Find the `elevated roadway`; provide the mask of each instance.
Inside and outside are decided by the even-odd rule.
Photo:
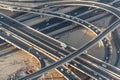
[[[85,69],[83,65],[83,69],[88,70],[89,69]],[[96,77],[99,77],[97,74]],[[4,28],[6,27],[2,24],[4,27]],[[80,64],[78,66],[82,66]],[[12,36],[14,35],[12,34],[11,32]],[[75,64],[77,65],[77,63]],[[102,79],[104,79],[103,77]],[[8,27],[7,28],[8,30]],[[74,63],[75,63],[75,62],[74,61]],[[73,63],[73,65],[74,65],[74,64]],[[87,71],[87,72],[88,72],[89,71]],[[90,73],[89,72],[89,74],[90,74]],[[93,74],[94,74],[94,73],[93,72]]]
[[[104,37],[106,33],[108,31],[109,32],[109,30],[108,29],[104,31],[102,34],[104,34]],[[114,10],[114,8],[112,9],[113,12],[112,13],[114,12],[113,10]],[[113,27],[113,25],[109,29]],[[68,60],[66,60],[66,58],[65,59],[67,62]],[[114,27],[116,24],[114,24]],[[99,37],[99,38],[102,38],[102,37]],[[119,11],[117,13],[120,14],[118,13]],[[76,54],[77,54],[77,51]],[[62,59],[61,62],[62,62]],[[116,15],[118,17],[117,15]],[[118,21],[118,22],[120,22]],[[105,32],[105,31],[107,31]],[[105,7],[105,6],[104,6]],[[116,23],[117,23],[117,22]],[[119,23],[118,23],[119,24]],[[113,28],[114,29],[114,28]],[[110,30],[111,31],[111,30]],[[94,41],[94,40],[93,41]],[[92,42],[92,41],[91,41]],[[63,59],[64,60],[64,59]]]
[[[114,42],[116,50],[117,58],[116,59],[115,66],[118,66],[120,61],[120,44],[119,39],[120,41],[119,35],[117,31],[118,30],[116,30],[112,32],[112,38]]]
[[[12,24],[11,25],[15,26],[16,23],[10,19],[10,21],[8,21],[8,17],[7,20],[8,22],[6,24],[10,24],[11,23],[11,21],[15,23],[14,25]],[[14,34],[16,33],[17,34],[18,33],[18,35],[23,35],[23,34],[18,33],[19,31],[17,30],[17,32],[14,32]],[[20,26],[23,29],[25,29],[26,31],[30,31],[31,32],[30,30],[27,30],[27,28]],[[10,31],[9,27],[4,26],[3,28],[5,28]],[[2,20],[3,21],[6,22],[5,18],[7,17],[3,16],[4,18]],[[2,27],[3,25],[6,25],[2,23]],[[27,39],[28,42],[30,39]],[[17,28],[18,28],[18,24],[17,24]],[[27,36],[23,38],[26,38]],[[34,43],[35,44],[35,42]],[[13,27],[12,27],[13,28]],[[12,34],[13,34],[13,33]],[[32,43],[33,43],[33,42]],[[37,43],[37,42],[36,42]],[[42,46],[43,47],[43,46]],[[60,56],[59,56],[60,57]],[[98,70],[98,69],[97,69]],[[98,75],[97,76],[98,76]]]
[[[20,31],[17,30],[16,31],[14,31],[15,29],[13,28],[15,25],[13,25],[12,29],[10,29],[10,26],[8,28],[7,25],[5,26],[5,24],[1,23],[3,27],[4,26],[3,28],[6,28],[6,30],[12,31],[13,32],[14,31],[14,34],[17,34],[19,37],[22,37],[22,38],[19,39],[23,41],[23,39],[22,38],[26,39],[26,41],[33,42],[30,44],[31,45],[35,46],[35,45],[40,46],[37,48],[41,47],[49,51],[49,52],[54,53],[55,52],[50,50],[50,49],[48,49],[48,47],[45,47],[44,45],[41,44],[41,45],[39,45],[40,43],[36,42],[36,40],[35,39],[34,40],[33,39],[32,40],[30,38],[27,38],[28,36],[24,36],[24,37],[22,37],[24,35],[25,35],[24,32],[27,32],[30,31],[29,33],[31,33],[31,31],[29,30],[27,28],[20,26],[22,31],[22,33],[20,33]],[[61,57],[62,55],[54,54],[54,55],[53,54],[51,58],[58,56],[57,60],[59,57]],[[8,21],[8,17],[7,20],[8,22],[7,22],[7,24],[10,24],[12,20]],[[2,19],[2,21],[6,22],[6,20],[5,20],[5,16],[4,16],[4,19]],[[54,48],[58,50],[62,50],[60,48]],[[31,36],[34,38],[36,37],[31,35],[30,36]],[[18,24],[16,28],[19,28]],[[42,41],[40,39],[36,39],[40,41]],[[98,75],[96,77],[100,77]],[[65,53],[65,51],[62,51],[63,52]],[[55,47],[55,46],[52,46],[52,47]],[[90,72],[89,75],[91,75]],[[22,29],[24,29],[24,31]],[[28,35],[28,33],[26,33]],[[13,34],[13,33],[10,33]],[[35,44],[35,45],[32,44]],[[53,56],[56,55],[56,56]],[[86,70],[88,70],[86,69]],[[11,24],[12,25],[12,24]],[[12,30],[13,29],[13,30]],[[35,34],[36,35],[36,34]],[[38,34],[37,34],[38,35]],[[22,36],[21,35],[22,35]],[[40,36],[40,35],[39,35]],[[39,37],[40,38],[40,37]],[[25,42],[25,41],[24,41]],[[54,41],[55,42],[55,41]],[[44,42],[45,43],[45,42]],[[42,46],[41,46],[42,45]],[[60,51],[61,52],[61,51]],[[93,74],[92,74],[93,75]],[[95,75],[94,75],[95,76]]]
[[[116,54],[117,54],[115,64],[113,65],[118,66],[119,65],[120,57],[120,45],[118,44],[120,44],[119,40],[120,40],[118,31],[116,30],[118,29],[114,30],[111,34],[112,36],[111,40],[112,39],[115,46]],[[117,20],[117,18],[113,16],[110,21],[109,24],[110,24]],[[117,6],[116,5],[116,7],[117,7]]]
[[[5,32],[1,30],[0,29],[0,34],[1,36],[0,37],[4,40],[15,46],[20,49],[28,53],[32,53],[34,55],[39,59],[39,58],[40,57],[36,56],[36,52],[39,52],[37,51],[36,50],[32,48],[33,49],[29,51],[29,48],[32,47],[24,43],[17,39],[15,38],[17,37],[12,35],[12,36],[9,35]],[[63,76],[68,80],[71,78],[75,80],[80,80],[76,77],[75,76],[74,74],[70,74],[68,75],[64,73],[60,73],[67,76]],[[68,69],[64,68],[62,69],[66,71]],[[60,72],[62,71],[57,70]],[[63,67],[58,67],[61,68]],[[69,77],[72,76],[74,77]]]
[[[109,58],[108,59],[109,54],[108,55],[107,57],[107,54],[106,55],[105,61],[108,62]],[[107,53],[110,53],[109,50],[107,50],[108,49],[110,48],[108,47],[109,48],[105,47],[107,48],[106,50],[106,54]],[[116,3],[118,1],[116,0],[110,3],[111,4]],[[67,22],[67,21],[66,20],[66,22]],[[63,26],[63,25],[62,24],[62,26]],[[53,27],[54,27],[54,26],[53,25]]]
[[[108,53],[108,54],[106,54],[105,61],[108,62],[108,60],[109,59],[108,57],[110,52],[109,52],[109,47],[108,48],[106,47],[107,49],[106,49],[106,53]],[[50,25],[54,28],[56,27],[56,25]],[[113,2],[117,2],[117,1],[113,1],[112,3],[109,4],[113,4]],[[50,21],[45,23],[50,23]],[[44,30],[43,31],[48,32]],[[48,28],[49,31],[50,29]],[[40,24],[38,24],[39,26]],[[98,13],[95,13],[98,14]],[[63,26],[63,24],[62,25]],[[52,19],[51,19],[52,20]],[[67,21],[66,21],[67,22]],[[65,24],[66,24],[66,23]],[[44,26],[44,25],[43,25]],[[46,28],[47,29],[47,28]],[[107,50],[108,49],[108,50]]]

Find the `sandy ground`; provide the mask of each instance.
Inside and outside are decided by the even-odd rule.
[[[51,70],[51,71],[41,77],[39,80],[66,80],[64,77],[55,70]]]
[[[33,7],[35,7],[44,3],[25,3],[13,2],[4,2],[4,3],[17,5],[20,6]]]
[[[79,30],[75,30],[71,32],[68,32],[59,36],[59,40],[66,43],[67,44],[68,44],[75,47],[76,48],[82,47],[84,45],[89,41],[94,38],[95,38],[95,35],[89,31],[85,29],[77,29]],[[99,46],[97,43],[96,45],[89,49],[88,52],[90,54],[94,56],[100,58],[98,59],[102,59],[104,55],[104,47],[103,46]],[[98,55],[99,54],[101,55]]]
[[[6,56],[0,57],[0,80],[6,80],[9,76],[10,75],[14,73],[18,70],[23,67],[32,66],[36,67],[34,68],[36,69],[40,68],[40,64],[38,62],[35,58],[31,56],[26,53],[22,52],[24,51],[19,50],[19,51],[12,53],[11,54]]]
[[[15,12],[5,10],[1,9],[0,8],[0,13],[6,14],[6,15],[10,16],[14,14]]]
[[[8,76],[9,75],[22,67],[29,65],[32,65],[33,64],[37,66],[37,68],[39,67],[38,63],[35,62],[37,61],[33,61],[33,58],[29,56],[24,54],[24,52],[20,51],[17,52],[12,54],[6,57],[0,58],[0,80],[6,80],[6,79]],[[77,29],[79,30],[75,30],[61,35],[59,37],[61,41],[73,46],[76,48],[78,48],[82,46],[87,42],[93,38],[95,37],[95,35],[89,31],[85,29]],[[103,59],[104,53],[104,48],[103,46],[99,47],[97,43],[96,45],[92,47],[92,48],[88,50],[89,54],[90,54],[100,59]],[[45,75],[45,79],[43,79],[43,76],[40,80],[64,80],[64,79],[59,73],[54,70],[51,71],[47,74]],[[0,10],[0,12],[4,13],[10,16],[11,15],[14,13],[12,12],[7,11],[3,10]],[[100,26],[105,26],[106,28],[106,22],[104,22],[108,20],[106,20],[100,23],[95,23]],[[112,59],[116,58],[115,57],[115,56],[116,55],[112,56]],[[114,63],[114,60],[112,60],[111,63]],[[113,49],[113,54],[114,52],[114,47]],[[33,3],[32,7],[34,5]],[[54,77],[53,78],[53,79],[50,78]],[[30,5],[25,5],[28,6]],[[28,23],[27,21],[26,24]],[[19,3],[18,5],[20,5]]]

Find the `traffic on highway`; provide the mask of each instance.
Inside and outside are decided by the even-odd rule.
[[[19,49],[31,54],[31,55],[35,56],[37,60],[41,63],[43,63],[43,68],[33,73],[23,77],[18,80],[29,80],[35,79],[39,77],[53,69],[55,69],[60,73],[68,80],[81,80],[79,76],[76,75],[76,73],[71,71],[68,67],[69,66],[81,72],[81,70],[85,74],[94,79],[101,80],[119,80],[120,78],[120,69],[110,64],[109,63],[110,59],[112,55],[112,46],[110,41],[106,36],[113,31],[119,27],[120,21],[120,11],[119,9],[112,6],[110,5],[117,2],[117,0],[114,0],[107,4],[95,1],[55,1],[46,3],[42,5],[41,4],[41,9],[35,9],[28,7],[23,7],[12,5],[11,5],[4,3],[0,3],[0,8],[2,9],[20,12],[33,13],[38,15],[29,15],[25,18],[22,19],[22,18],[18,21],[4,14],[0,13],[0,38],[11,44]],[[53,37],[62,33],[65,32],[69,31],[69,29],[59,33],[51,35],[46,35],[52,32],[56,31],[59,29],[66,28],[66,26],[68,26],[72,25],[72,24],[68,22],[72,22],[87,29],[96,35],[96,37],[91,40],[84,45],[77,49],[54,38]],[[111,13],[114,17],[118,18],[104,30],[103,31],[99,28],[91,23],[87,21],[86,20],[90,17],[89,13],[92,16],[97,16],[105,11]],[[86,51],[99,42],[100,41],[102,41],[103,46],[104,44],[105,53],[103,61],[96,58],[86,53]],[[28,20],[32,18],[38,17],[40,15],[45,15],[55,17],[55,18],[51,18],[47,21],[34,25],[31,27],[20,22],[24,21],[23,22]],[[48,66],[45,65],[44,60],[41,59],[39,54],[43,54],[55,62],[54,63]],[[65,7],[67,6],[82,6],[82,7],[70,11],[66,13],[59,13],[58,10],[62,10],[69,7]],[[114,42],[118,42],[119,41],[117,32],[112,32],[114,33],[113,40]],[[119,52],[119,45],[116,43],[115,44],[117,52]],[[43,27],[39,27],[40,25],[48,23],[50,23],[43,28]],[[77,12],[83,10],[83,6],[85,6],[86,6],[84,12],[83,13]],[[115,65],[119,63],[119,54],[117,59],[116,57],[116,63]],[[89,10],[90,9],[86,7],[94,7],[95,9]],[[97,10],[98,10],[94,15],[90,13]],[[42,8],[48,8],[49,6],[50,10],[46,10],[42,9]],[[58,28],[57,26],[60,26],[61,24],[62,28]],[[59,20],[55,22],[56,18]],[[53,7],[58,7],[56,8],[51,8]],[[89,15],[88,17],[84,15]],[[56,9],[59,8],[60,6],[60,9]]]

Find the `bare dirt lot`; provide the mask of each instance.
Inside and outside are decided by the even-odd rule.
[[[38,62],[33,56],[29,55],[26,53],[20,50],[19,51],[12,53],[6,56],[0,57],[0,80],[8,80],[6,79],[10,76],[9,75],[13,74],[18,70],[23,67],[32,66],[33,66],[37,69],[40,68],[40,64]]]

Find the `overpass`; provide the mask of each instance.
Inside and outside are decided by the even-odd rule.
[[[119,24],[119,23],[118,22],[118,24]],[[112,26],[113,28],[113,25]],[[66,61],[67,61],[67,60],[66,59]]]
[[[4,17],[4,19],[1,20],[4,21],[6,24],[13,25],[12,28],[10,29],[10,26],[7,27],[7,25],[4,24],[4,23],[1,23],[3,27],[2,28],[5,28],[3,30],[5,29],[11,31],[10,34],[12,34],[13,35],[14,34],[14,35],[17,34],[19,36],[19,38],[16,38],[22,41],[26,42],[28,41],[32,43],[29,46],[32,45],[34,46],[37,45],[38,47],[37,48],[41,47],[50,51],[49,52],[54,53],[54,51],[52,51],[50,49],[47,49],[47,47],[45,47],[43,44],[42,46],[39,45],[40,43],[38,43],[38,41],[36,42],[36,40],[42,41],[40,39],[37,38],[35,38],[35,36],[32,35],[32,34],[30,34],[31,32],[29,28],[26,28],[26,27],[22,27],[22,25],[19,28],[18,23],[16,27],[15,26],[16,23],[14,23],[14,25],[13,25],[13,22],[12,19],[8,20],[8,17],[3,16]],[[53,54],[51,58],[58,56],[57,59],[60,58],[63,55]],[[25,33],[27,33],[27,35],[29,35],[36,39],[32,39],[32,40],[30,38],[27,38],[28,36],[24,36],[24,37],[22,37],[23,35],[25,35]],[[61,52],[61,51],[68,54],[68,52],[62,51],[60,48],[55,48],[55,51],[56,49],[59,50]],[[39,34],[34,34],[35,35],[41,36]],[[26,41],[23,40],[23,38],[26,39]],[[22,30],[22,32],[20,33],[20,30]],[[53,43],[58,43],[54,41]],[[55,46],[50,46],[54,48]],[[89,72],[89,75],[91,75],[91,73]],[[33,30],[32,32],[36,33]],[[92,77],[93,75],[95,76],[93,72]],[[17,30],[13,28],[17,28]],[[29,34],[28,34],[28,31],[29,31]],[[97,75],[97,77],[100,77]],[[7,20],[5,18],[7,18]],[[13,32],[13,31],[15,31]],[[45,41],[44,42],[45,43]],[[34,44],[36,44],[34,45]],[[47,44],[47,45],[49,45]],[[55,56],[55,55],[57,55]],[[80,64],[79,65],[80,66]],[[10,24],[11,23],[11,24]],[[21,28],[21,29],[20,28]],[[23,29],[23,30],[22,29]],[[15,30],[16,30],[16,31]],[[18,31],[19,30],[19,31]],[[22,36],[21,35],[22,35]],[[22,38],[21,37],[22,37]],[[39,37],[40,38],[40,37]],[[69,53],[70,54],[70,53]],[[49,56],[50,57],[50,56]],[[78,61],[77,61],[78,62]],[[74,65],[74,64],[73,64]],[[87,70],[87,69],[86,69]]]

